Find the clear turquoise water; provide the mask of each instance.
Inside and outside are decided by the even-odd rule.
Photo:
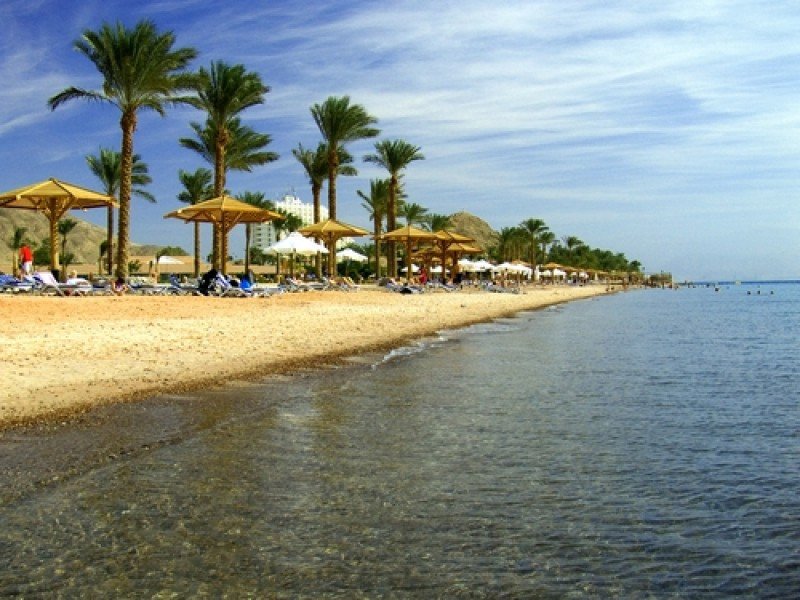
[[[620,597],[796,597],[800,589],[800,390],[800,284],[636,291],[570,304],[443,335],[386,356],[361,357],[350,366],[195,397],[169,398],[108,411],[97,424],[70,425],[55,432],[24,432],[0,439],[0,459],[7,493],[0,509],[0,595],[77,597],[443,597],[573,598]],[[45,473],[31,455],[63,456],[60,473]]]

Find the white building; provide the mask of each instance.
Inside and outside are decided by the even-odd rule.
[[[305,203],[301,201],[299,197],[293,194],[285,194],[281,200],[275,203],[276,208],[297,216],[301,219],[303,226],[309,225],[314,223],[314,216],[313,203]],[[252,246],[265,249],[279,240],[276,230],[270,222],[262,224],[255,225],[252,230]],[[328,219],[328,209],[324,206],[320,207],[321,220]],[[281,237],[285,236],[287,232],[283,231]]]

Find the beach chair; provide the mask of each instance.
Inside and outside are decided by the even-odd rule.
[[[199,290],[197,285],[193,285],[181,283],[176,274],[170,274],[169,279],[169,287],[166,294],[173,295],[189,295],[200,296],[204,295]]]
[[[354,282],[352,278],[348,277],[341,277],[341,283],[346,287],[347,291],[360,291],[360,286]]]
[[[10,275],[0,274],[0,293],[27,293],[32,294],[36,292],[37,282],[30,277],[19,279]]]
[[[74,284],[59,283],[50,271],[38,271],[33,273],[33,278],[38,284],[36,292],[41,295],[76,296],[84,296],[92,294],[92,287],[89,282]]]

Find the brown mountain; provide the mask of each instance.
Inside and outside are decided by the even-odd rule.
[[[498,240],[498,233],[489,226],[487,222],[467,212],[461,211],[450,216],[451,226],[452,230],[472,238],[476,240],[476,244],[485,251],[497,244]]]
[[[15,227],[26,227],[25,237],[31,242],[34,247],[49,237],[49,223],[45,216],[39,213],[28,210],[0,208],[0,261],[4,264],[10,260],[12,253],[8,245],[12,240]],[[68,218],[75,220],[78,224],[67,237],[67,251],[75,255],[75,263],[95,264],[98,260],[100,245],[106,238],[106,228],[84,221],[69,213]],[[155,255],[161,247],[152,245],[131,244],[130,255]]]

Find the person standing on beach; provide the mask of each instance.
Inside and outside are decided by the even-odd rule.
[[[32,274],[33,256],[31,248],[26,242],[20,248],[19,257],[21,276],[28,276]]]

